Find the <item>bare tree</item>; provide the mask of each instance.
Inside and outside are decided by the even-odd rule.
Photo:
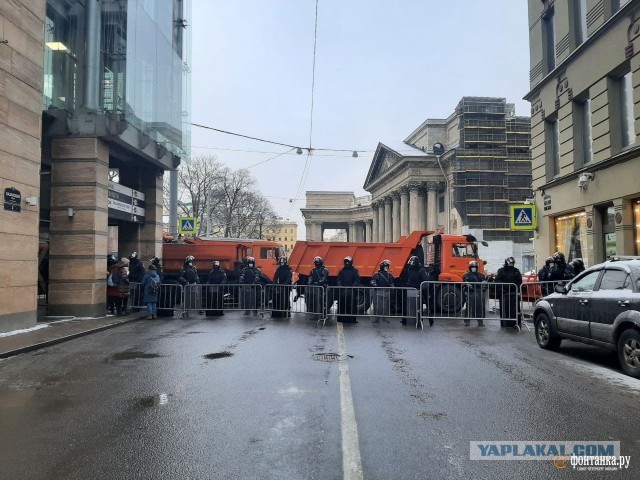
[[[178,198],[179,214],[186,216],[193,216],[199,219],[199,234],[207,234],[218,237],[260,238],[274,230],[277,217],[270,203],[256,188],[256,182],[247,170],[233,170],[221,164],[215,156],[203,155],[194,157],[189,163],[183,162],[178,169]],[[165,207],[167,206],[169,191],[168,179],[164,179]],[[206,231],[209,224],[210,230]]]

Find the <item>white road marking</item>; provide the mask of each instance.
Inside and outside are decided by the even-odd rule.
[[[363,480],[363,475],[359,443],[358,434],[352,395],[347,361],[339,361],[340,377],[341,422],[342,440],[343,466],[343,476],[344,480]],[[337,322],[338,340],[340,358],[346,358],[346,351],[343,327],[342,323]]]

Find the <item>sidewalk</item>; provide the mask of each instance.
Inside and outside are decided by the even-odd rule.
[[[39,322],[35,327],[24,332],[6,336],[0,336],[0,359],[31,351],[104,330],[139,320],[147,315],[146,311],[141,311],[123,317],[113,316],[93,318],[79,318],[59,319],[48,322]]]

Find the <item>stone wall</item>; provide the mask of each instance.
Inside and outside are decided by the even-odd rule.
[[[43,77],[43,64],[45,0],[0,0],[0,77],[0,193],[4,197],[5,188],[15,188],[21,193],[21,212],[12,212],[0,207],[0,332],[35,325],[37,314],[37,281],[39,229],[40,148]],[[24,201],[28,196],[38,199],[36,205],[29,205]]]

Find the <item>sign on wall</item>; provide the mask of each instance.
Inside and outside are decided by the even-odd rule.
[[[536,206],[532,204],[517,204],[515,205],[510,205],[511,221],[511,230],[535,230],[537,227],[537,223]]]
[[[4,210],[16,212],[21,212],[21,193],[16,189],[12,187],[4,189]]]
[[[141,192],[132,189],[119,184],[115,182],[108,181],[108,214],[109,218],[142,224],[145,224],[145,195]]]

